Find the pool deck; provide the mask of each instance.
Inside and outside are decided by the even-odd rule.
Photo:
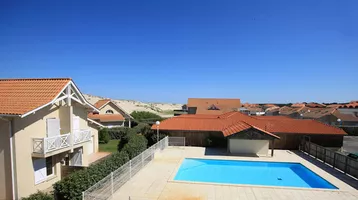
[[[251,157],[227,156],[223,153],[217,152],[200,147],[170,147],[155,155],[155,159],[145,167],[115,193],[112,199],[119,199],[128,200],[130,196],[132,200],[220,200],[287,200],[285,199],[294,200],[316,200],[320,199],[329,200],[334,200],[338,199],[343,200],[358,199],[358,191],[354,188],[358,188],[358,181],[328,166],[315,160],[300,152],[295,152],[284,150],[276,150],[274,157]],[[284,162],[297,162],[301,163],[340,189],[337,190],[300,188],[277,187],[265,186],[239,185],[203,183],[195,183],[175,181],[173,179],[181,163],[184,158],[201,158],[214,159],[237,160],[267,161]]]

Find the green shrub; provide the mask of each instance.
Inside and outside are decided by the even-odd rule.
[[[154,131],[149,134],[145,135],[146,138],[148,142],[148,147],[153,145],[153,144],[157,143],[157,133],[158,132]],[[160,132],[159,135],[159,141],[167,136],[167,134],[165,133]]]
[[[127,144],[125,144],[123,148],[122,147],[121,152],[126,152],[128,155],[130,159],[131,159],[138,155],[142,152],[147,149],[147,140],[144,136],[139,134],[135,134],[134,136],[131,136]]]
[[[110,139],[114,140],[113,139],[121,140],[123,136],[125,136],[129,128],[127,127],[118,127],[114,128],[108,129],[108,133],[110,137]]]
[[[121,151],[124,146],[129,142],[129,140],[137,134],[135,130],[133,129],[128,129],[127,132],[122,138],[119,142],[117,147],[118,151]]]
[[[43,192],[39,191],[36,193],[32,194],[28,197],[24,198],[21,199],[23,200],[54,200],[54,196],[51,194],[50,194]]]
[[[86,190],[93,185],[102,179],[107,176],[113,171],[117,169],[124,164],[129,161],[129,155],[124,151],[120,152],[114,153],[110,156],[104,160],[96,164],[90,166],[86,169],[77,171],[71,174],[70,175],[54,184],[54,191],[57,200],[80,200],[82,197],[82,192]]]
[[[99,143],[106,144],[109,142],[110,138],[109,133],[108,135],[108,130],[107,128],[103,128],[99,131],[98,136]]]
[[[152,132],[151,127],[149,124],[145,123],[139,123],[138,125],[133,128],[134,129],[136,133],[141,133],[142,135],[146,135]]]
[[[139,122],[144,121],[157,121],[157,120],[161,121],[162,119],[162,117],[154,113],[146,111],[133,111],[131,114],[131,115],[135,120]]]

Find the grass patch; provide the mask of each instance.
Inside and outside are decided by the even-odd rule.
[[[117,152],[117,147],[120,140],[108,140],[110,141],[106,144],[99,144],[99,151],[102,152]]]

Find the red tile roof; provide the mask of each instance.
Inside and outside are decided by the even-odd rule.
[[[211,98],[189,98],[188,101],[187,107],[197,107],[196,115],[197,114],[221,114],[227,112],[228,112],[239,109],[241,105],[240,99],[231,99]],[[213,106],[213,105],[219,109],[220,110],[208,110],[209,107]]]
[[[332,114],[339,119],[340,119],[344,122],[358,122],[358,115],[357,117],[354,113],[348,114],[344,114],[339,111],[340,110],[335,110]]]
[[[159,127],[160,130],[208,131],[222,132],[225,137],[250,128],[259,129],[271,134],[272,137],[274,133],[312,134],[322,134],[343,135],[347,134],[341,129],[327,125],[314,120],[301,120],[280,116],[248,116],[239,112],[230,112],[223,114],[210,117],[203,115],[182,115],[179,117],[175,117],[162,121]],[[156,125],[152,125],[152,129],[156,129]]]
[[[39,107],[51,102],[71,80],[70,78],[48,78],[46,79],[0,79],[0,114],[13,115],[22,115]]]
[[[101,99],[103,100],[99,100],[93,105],[98,109],[99,109],[104,105],[112,101],[109,99]]]
[[[120,114],[97,114],[89,113],[88,116],[88,118],[95,120],[99,120],[101,122],[110,122],[119,121],[123,121],[126,119]]]
[[[358,108],[358,103],[354,102],[352,103],[346,104],[339,107],[340,108]]]

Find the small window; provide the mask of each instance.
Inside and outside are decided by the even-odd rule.
[[[47,157],[46,160],[46,170],[47,176],[49,176],[53,175],[53,162],[52,157]]]
[[[112,114],[115,113],[111,110],[108,110],[107,109],[106,114]]]

